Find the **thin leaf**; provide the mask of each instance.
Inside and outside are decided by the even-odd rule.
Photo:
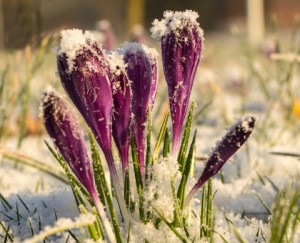
[[[166,114],[161,127],[159,132],[158,136],[154,149],[153,154],[153,158],[155,162],[156,160],[157,162],[158,158],[160,147],[164,138],[167,126],[167,124],[169,116],[169,112],[166,113],[168,114]]]
[[[183,135],[181,144],[177,160],[180,166],[180,171],[184,172],[184,168],[186,157],[186,153],[187,151],[190,134],[191,127],[193,119],[193,115],[195,104],[195,102],[193,102],[189,111],[189,113],[186,122]]]

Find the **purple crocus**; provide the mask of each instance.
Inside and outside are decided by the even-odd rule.
[[[253,130],[255,124],[256,118],[250,115],[246,115],[239,120],[229,129],[227,133],[218,144],[208,159],[205,167],[200,177],[184,201],[184,205],[187,206],[193,197],[200,188],[208,179],[216,174],[223,166],[230,157],[245,143],[251,134]]]
[[[187,109],[196,71],[200,60],[203,43],[203,32],[196,20],[198,17],[198,13],[188,10],[184,12],[176,12],[168,11],[164,12],[164,17],[161,21],[155,20],[151,29],[152,35],[155,38],[161,40],[162,60],[164,70],[165,78],[167,82],[169,96],[171,119],[172,117],[173,133],[173,144],[172,150],[174,155],[177,155],[179,149],[181,132]]]
[[[107,20],[101,20],[96,23],[96,29],[102,36],[102,47],[106,50],[111,50],[114,48],[115,44],[115,37],[114,32],[112,28],[111,23]]]
[[[124,217],[126,207],[122,195],[116,169],[114,163],[112,153],[111,128],[111,122],[113,102],[111,84],[110,79],[111,75],[107,58],[101,46],[97,43],[92,35],[88,32],[83,33],[81,30],[70,30],[62,31],[61,36],[62,37],[57,59],[58,72],[62,83],[66,91],[77,108],[80,112],[91,129],[106,158],[112,179],[113,185]]]
[[[128,157],[130,138],[131,111],[131,90],[129,80],[126,73],[124,64],[123,60],[123,56],[117,53],[111,53],[109,56],[112,78],[113,102],[112,128],[112,134],[120,155],[121,161],[122,161],[123,177],[128,169]]]
[[[144,157],[145,149],[145,140],[147,124],[148,108],[152,108],[152,103],[154,99],[157,87],[157,70],[154,59],[156,50],[149,49],[145,46],[137,43],[125,43],[123,46],[124,56],[123,58],[126,65],[126,69],[128,77],[131,82],[132,94],[132,109],[133,117],[132,134],[134,138],[136,144],[141,173],[143,175],[145,170],[144,165],[145,155]],[[150,55],[152,59],[149,58]]]
[[[78,122],[66,101],[65,101],[50,87],[45,89],[42,99],[42,104],[41,106],[45,128],[63,157],[73,172],[80,182],[86,189],[89,193],[97,209],[106,230],[109,238],[115,242],[115,238],[108,219],[105,214],[104,208],[99,199],[98,194],[93,179],[93,175],[91,165],[84,142],[83,135]]]

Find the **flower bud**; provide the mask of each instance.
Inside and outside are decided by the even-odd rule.
[[[245,143],[251,134],[253,130],[255,124],[256,118],[250,115],[246,115],[239,120],[229,129],[227,133],[217,145],[208,159],[205,167],[200,177],[186,198],[184,204],[187,205],[195,194],[200,188],[208,179],[216,174],[223,166],[230,157]]]
[[[196,71],[200,60],[203,43],[203,32],[196,20],[199,16],[196,12],[188,10],[184,12],[177,12],[167,11],[164,13],[164,17],[161,21],[155,20],[151,29],[152,35],[155,38],[161,40],[162,58],[164,72],[167,83],[169,96],[170,110],[173,128],[173,154],[177,154],[179,149],[181,132],[187,109]]]
[[[124,176],[126,171],[128,168],[128,157],[130,138],[131,111],[131,90],[129,80],[126,73],[122,55],[115,53],[111,53],[109,56],[110,65],[112,73],[113,104],[112,127],[112,134],[120,155],[122,163],[123,174]]]
[[[136,144],[141,173],[144,174],[144,166],[145,138],[146,134],[147,122],[148,110],[152,105],[151,103],[155,96],[157,83],[157,70],[154,59],[150,60],[149,53],[155,53],[154,49],[148,49],[147,47],[137,43],[127,43],[123,45],[124,56],[123,58],[126,65],[126,69],[128,77],[131,82],[132,94],[132,108],[133,118],[132,133]]]
[[[63,157],[68,164],[72,171],[83,185],[90,192],[94,190],[93,176],[91,169],[91,165],[84,142],[83,135],[78,122],[66,101],[61,98],[51,87],[44,89],[42,100],[42,104],[41,106],[45,128]]]

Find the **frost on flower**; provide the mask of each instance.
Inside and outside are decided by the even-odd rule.
[[[136,43],[126,43],[122,46],[124,54],[123,58],[126,65],[126,70],[128,77],[131,81],[132,95],[132,108],[133,118],[132,133],[136,144],[139,162],[140,163],[141,173],[144,174],[144,168],[145,160],[144,156],[145,150],[145,140],[147,124],[148,108],[152,106],[151,102],[153,101],[155,96],[157,84],[157,71],[154,51],[150,49],[143,45]]]
[[[66,101],[62,99],[56,91],[50,87],[49,87],[44,90],[41,108],[45,127],[48,133],[53,140],[55,144],[75,175],[90,193],[95,193],[91,165],[85,145],[83,135],[78,122]]]
[[[118,149],[122,164],[123,176],[128,169],[128,157],[130,138],[131,112],[131,90],[130,83],[125,70],[125,66],[123,60],[123,56],[117,53],[110,53],[108,57],[112,74],[112,78],[113,100],[112,128],[112,134],[115,142]]]
[[[196,20],[199,16],[196,12],[188,10],[184,12],[178,12],[166,11],[162,20],[155,20],[151,29],[152,35],[155,38],[161,40],[162,58],[164,72],[168,87],[169,99],[173,130],[173,154],[177,154],[179,149],[181,132],[187,109],[196,71],[198,67],[203,47],[203,32]]]
[[[216,174],[223,166],[230,157],[245,143],[251,134],[253,130],[256,120],[254,116],[250,115],[246,115],[240,119],[228,130],[226,134],[221,140],[213,150],[206,163],[206,165],[198,181],[194,186],[188,195],[185,200],[185,207],[189,203],[192,198],[199,189],[208,179]]]

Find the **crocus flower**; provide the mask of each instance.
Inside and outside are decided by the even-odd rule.
[[[162,60],[164,70],[165,78],[167,82],[169,96],[170,110],[173,128],[173,144],[172,146],[173,154],[177,154],[179,149],[181,132],[187,109],[196,71],[200,60],[203,43],[203,32],[196,20],[199,16],[196,12],[188,10],[184,12],[177,12],[167,11],[164,13],[164,17],[161,21],[155,20],[151,29],[152,35],[155,38],[161,40]]]
[[[256,118],[250,115],[246,115],[239,120],[229,129],[227,133],[218,144],[208,159],[205,167],[200,177],[184,201],[184,205],[187,206],[190,201],[203,184],[211,177],[215,175],[223,166],[230,157],[245,143],[251,134],[255,124]]]
[[[96,30],[100,32],[103,38],[102,39],[102,47],[106,50],[111,50],[114,48],[115,42],[115,37],[114,32],[112,28],[111,23],[107,20],[101,20],[96,23]]]
[[[130,138],[131,111],[131,90],[129,80],[126,73],[124,64],[123,60],[123,56],[117,53],[111,53],[109,56],[109,60],[112,73],[113,106],[112,127],[112,134],[120,155],[121,161],[122,161],[123,177],[128,169],[128,157]]]
[[[108,219],[105,214],[103,206],[100,201],[97,192],[93,179],[91,165],[84,142],[83,135],[78,122],[67,103],[50,87],[45,89],[42,99],[42,111],[45,128],[63,157],[71,169],[71,170],[89,193],[98,211],[105,228],[107,231],[109,238],[115,242],[115,238]]]
[[[113,159],[112,152],[111,129],[112,105],[113,105],[112,92],[110,80],[111,75],[106,55],[99,44],[95,41],[93,36],[88,32],[84,33],[80,30],[70,30],[62,31],[61,36],[62,37],[57,59],[58,71],[62,83],[66,91],[77,108],[80,112],[91,129],[106,158],[120,207],[124,217],[126,209],[125,204],[122,196],[121,189]]]
[[[145,46],[137,43],[127,43],[123,45],[124,56],[123,58],[126,65],[126,69],[129,80],[133,83],[131,84],[132,92],[132,108],[133,118],[132,133],[136,144],[141,173],[143,175],[145,170],[144,166],[145,140],[147,124],[148,108],[152,106],[151,103],[155,96],[157,84],[157,68],[152,64],[156,61],[150,60],[149,55],[151,55],[154,59],[154,54],[149,54],[157,52],[153,49],[149,49]]]

